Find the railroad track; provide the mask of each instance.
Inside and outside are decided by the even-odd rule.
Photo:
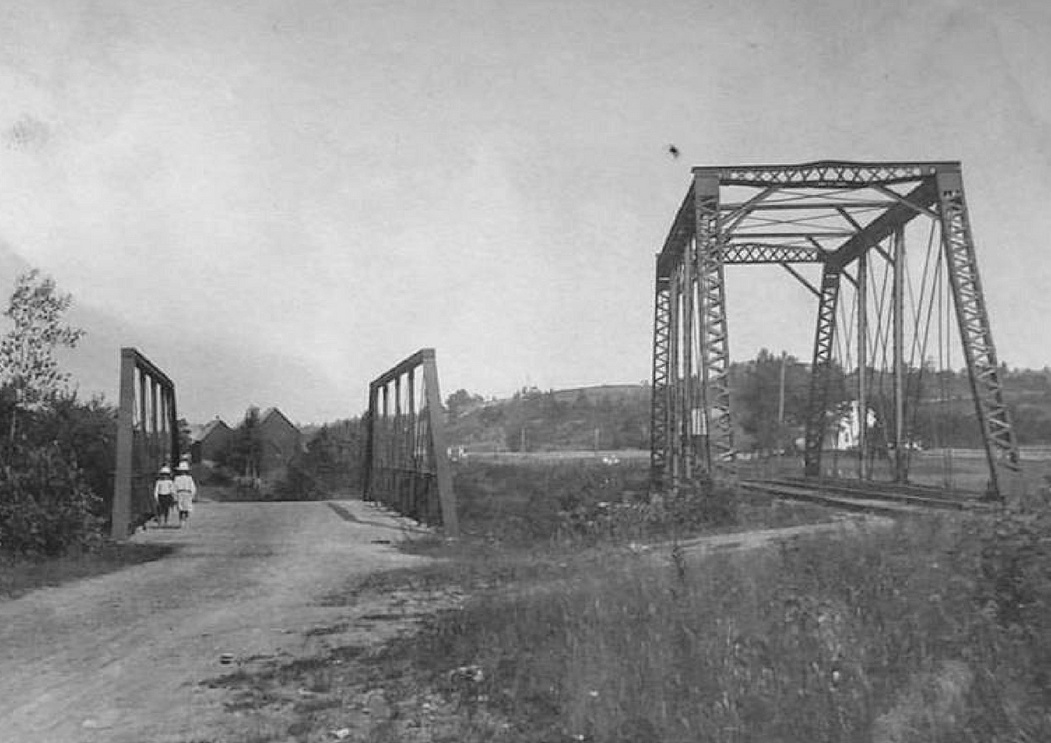
[[[900,514],[928,512],[934,510],[986,511],[997,509],[997,504],[979,500],[976,495],[950,494],[945,491],[927,486],[918,486],[889,483],[870,483],[835,481],[812,481],[785,479],[749,479],[740,481],[741,486],[750,490],[768,493],[782,498],[805,501],[842,509],[874,513],[889,513]]]

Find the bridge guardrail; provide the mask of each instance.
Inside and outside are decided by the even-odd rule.
[[[111,537],[124,540],[145,515],[154,511],[152,489],[159,467],[166,465],[174,468],[179,456],[179,436],[176,407],[175,386],[169,377],[134,347],[121,348],[116,463],[112,509]]]
[[[458,524],[451,472],[447,454],[443,411],[434,349],[425,347],[374,379],[369,386],[369,408],[366,418],[366,446],[364,476],[364,500],[379,502],[405,515],[427,524],[441,525],[446,536],[458,537]]]

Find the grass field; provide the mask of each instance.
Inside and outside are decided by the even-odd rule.
[[[557,523],[549,511],[537,508],[539,493],[559,502],[572,501],[559,487],[577,488],[580,476],[548,471],[535,465],[457,473],[464,490],[468,537],[456,544],[419,543],[413,548],[443,558],[425,569],[387,573],[354,588],[354,592],[456,591],[468,594],[467,603],[427,620],[421,633],[395,641],[374,656],[327,667],[326,680],[348,706],[363,694],[381,696],[386,713],[356,740],[557,741],[869,741],[891,743],[914,741],[1040,741],[1050,739],[1051,597],[1051,517],[1003,515],[986,520],[950,515],[910,520],[843,539],[814,536],[771,550],[693,558],[680,550],[642,550],[613,534],[600,539],[554,538],[536,525]],[[515,524],[501,531],[490,528],[498,520]],[[630,474],[618,485],[632,493]],[[313,729],[335,722],[320,716]]]
[[[243,741],[326,740],[338,731],[351,741],[578,742],[690,741],[777,743],[796,741],[1025,743],[1051,739],[1051,516],[1042,513],[916,517],[842,537],[812,536],[763,550],[695,555],[669,544],[696,534],[828,520],[830,511],[704,488],[655,505],[645,498],[646,462],[532,461],[459,463],[455,471],[464,539],[451,543],[431,538],[409,543],[404,548],[438,558],[424,567],[378,574],[331,597],[332,606],[353,605],[369,597],[412,597],[412,606],[425,607],[429,597],[463,596],[456,606],[423,619],[422,631],[395,639],[376,652],[344,647],[273,670],[268,677],[236,679],[253,704],[265,704],[275,682],[302,695],[282,733],[251,733]],[[343,727],[352,709],[360,725]]]

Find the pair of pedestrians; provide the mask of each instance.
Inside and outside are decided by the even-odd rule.
[[[157,520],[159,525],[167,525],[172,508],[177,506],[180,529],[183,525],[188,525],[188,520],[193,508],[193,502],[196,495],[196,485],[191,474],[189,464],[183,460],[178,466],[174,479],[168,466],[162,467],[155,482],[154,493],[154,498],[157,511]]]

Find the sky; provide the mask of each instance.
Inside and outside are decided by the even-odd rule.
[[[461,388],[486,396],[505,396],[526,385],[543,389],[641,381],[650,377],[654,261],[696,166],[822,160],[962,160],[973,232],[999,356],[1011,366],[1038,368],[1051,363],[1051,260],[1046,253],[1051,224],[1051,5],[1044,0],[865,0],[466,2],[264,0],[259,2],[7,0],[0,13],[0,292],[25,265],[39,267],[75,298],[74,318],[89,332],[80,349],[66,356],[82,390],[116,398],[118,348],[135,345],[176,381],[181,414],[196,422],[219,415],[235,423],[248,405],[278,406],[296,422],[319,422],[361,413],[369,380],[423,346],[436,348],[443,396]],[[731,357],[751,359],[762,346],[809,358],[814,300],[785,274],[733,267],[728,278]]]

